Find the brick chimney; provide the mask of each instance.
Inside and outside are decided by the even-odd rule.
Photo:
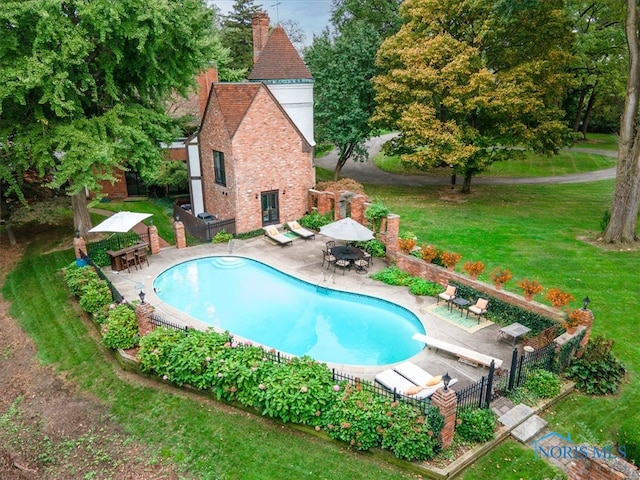
[[[268,39],[269,29],[269,15],[265,12],[257,12],[252,17],[253,43],[253,63],[255,64],[266,44]]]
[[[218,72],[216,67],[212,67],[203,72],[197,77],[198,89],[199,117],[202,120],[207,104],[210,91],[213,83],[218,81]]]

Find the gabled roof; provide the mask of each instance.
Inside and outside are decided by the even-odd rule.
[[[214,83],[212,87],[218,99],[222,116],[231,137],[232,138],[262,85],[257,83]]]
[[[272,31],[265,46],[257,60],[248,78],[250,81],[287,80],[312,80],[313,77],[289,39],[282,26],[278,25]]]

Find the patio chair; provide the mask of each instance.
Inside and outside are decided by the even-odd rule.
[[[477,315],[478,320],[479,324],[482,316],[486,316],[488,308],[489,300],[482,298],[478,298],[474,305],[470,305],[467,309],[467,313],[466,318],[468,318],[470,312]]]
[[[334,273],[337,267],[341,267],[343,270],[343,276],[346,269],[351,267],[351,261],[346,259],[336,259],[334,263]]]
[[[275,226],[262,227],[265,232],[265,236],[279,244],[281,246],[292,245],[292,239],[280,233]]]
[[[427,389],[412,382],[392,369],[386,369],[375,376],[375,381],[389,391],[409,397],[417,399],[422,399],[427,398],[434,393],[433,392],[429,393]]]
[[[330,251],[322,249],[323,257],[323,261],[322,265],[323,267],[326,261],[328,265],[327,268],[328,271],[328,269],[332,263],[336,261],[336,257],[330,253]]]
[[[334,247],[336,246],[335,241],[327,241],[326,243],[326,247],[329,251]]]
[[[149,266],[149,264],[146,246],[139,246],[135,251],[136,259],[139,266],[142,267],[142,264],[146,262],[147,266]]]
[[[456,295],[457,287],[453,285],[447,285],[447,286],[444,292],[438,294],[437,303],[438,304],[439,304],[439,300],[442,299],[449,304],[453,301],[452,300],[456,298]]]
[[[315,233],[300,226],[297,221],[292,221],[287,223],[288,228],[293,232],[300,236],[304,239],[311,239],[315,238]]]
[[[123,256],[123,261],[129,273],[131,272],[130,268],[131,266],[135,266],[136,270],[138,270],[138,261],[135,252],[135,250],[128,250]]]
[[[394,367],[395,371],[413,383],[419,386],[424,387],[426,391],[425,394],[430,397],[437,390],[444,387],[444,384],[442,380],[442,375],[434,376],[414,363],[407,361]],[[449,386],[455,385],[458,381],[457,377],[449,380]]]

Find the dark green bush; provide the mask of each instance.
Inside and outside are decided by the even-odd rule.
[[[425,280],[421,278],[417,277],[412,277],[414,278],[410,281],[409,288],[412,294],[417,295],[426,296],[430,296],[434,297],[443,291],[442,286],[433,282]]]
[[[372,255],[372,257],[380,258],[386,256],[386,247],[384,243],[377,239],[373,239],[368,241],[362,242],[356,242],[356,246],[366,251]]]
[[[105,346],[112,349],[126,349],[135,347],[138,343],[139,339],[137,320],[134,310],[129,306],[125,304],[121,304],[110,310],[107,321],[102,328],[102,341]]]
[[[179,330],[163,328],[157,328],[140,339],[140,349],[138,353],[141,371],[146,372],[153,372],[160,376],[166,375],[170,365],[171,352],[172,348],[184,338],[187,334],[186,332]]]
[[[79,299],[79,304],[83,310],[89,313],[97,313],[106,306],[112,304],[112,295],[107,283],[101,280],[99,282],[87,287],[85,291]]]
[[[75,295],[79,297],[83,295],[86,290],[94,287],[102,282],[95,270],[91,267],[86,266],[84,267],[78,267],[74,262],[67,267],[64,272],[64,279],[67,286],[73,295]]]
[[[436,408],[430,408],[427,415],[420,411],[416,406],[395,402],[391,406],[389,419],[390,423],[383,433],[382,447],[390,450],[399,458],[414,461],[428,460],[434,457],[440,449],[438,438],[444,422],[443,418]]]
[[[537,398],[552,398],[556,396],[560,393],[560,378],[555,374],[546,370],[541,369],[535,370],[529,373],[524,387],[534,394]]]
[[[386,268],[370,276],[374,279],[390,285],[407,286],[409,285],[413,278],[410,274],[402,270],[395,265]]]
[[[321,215],[315,210],[310,213],[304,216],[299,220],[299,224],[303,227],[319,231],[321,227],[330,223],[333,221],[333,213],[331,212]]]
[[[391,408],[391,401],[372,392],[359,389],[354,385],[346,384],[342,395],[325,414],[323,421],[331,438],[342,440],[356,450],[367,450],[381,445],[383,431],[390,425],[390,418],[386,415]]]
[[[591,395],[600,395],[613,394],[617,393],[618,387],[622,381],[626,372],[624,364],[615,358],[612,351],[613,341],[607,340],[602,336],[596,336],[590,338],[582,357],[575,360],[567,370],[567,374],[576,383],[576,388],[585,393]]]
[[[494,438],[496,425],[496,415],[489,409],[461,409],[458,413],[456,432],[462,441],[471,443],[488,441]]]
[[[212,239],[212,243],[225,243],[232,239],[233,237],[232,233],[228,233],[223,229],[217,233],[216,234]]]

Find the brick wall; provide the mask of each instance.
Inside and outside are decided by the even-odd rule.
[[[568,474],[568,480],[640,480],[640,474],[637,467],[620,458],[608,459],[586,458],[582,458],[571,463]]]
[[[201,130],[199,146],[202,165],[205,210],[223,219],[235,218],[237,233],[256,230],[262,227],[261,192],[277,191],[279,206],[279,223],[301,218],[308,210],[308,191],[315,183],[315,175],[312,164],[313,149],[305,148],[307,144],[285,114],[274,102],[265,87],[261,87],[232,139],[228,138],[227,129],[215,112],[220,110],[216,100],[212,94],[206,121]],[[225,157],[226,186],[215,185],[213,155],[214,150],[223,152]]]
[[[117,181],[112,185],[111,182],[105,181],[101,182],[102,194],[112,199],[119,199],[126,198],[128,195],[125,177],[124,172],[120,170],[114,170],[113,174]]]

